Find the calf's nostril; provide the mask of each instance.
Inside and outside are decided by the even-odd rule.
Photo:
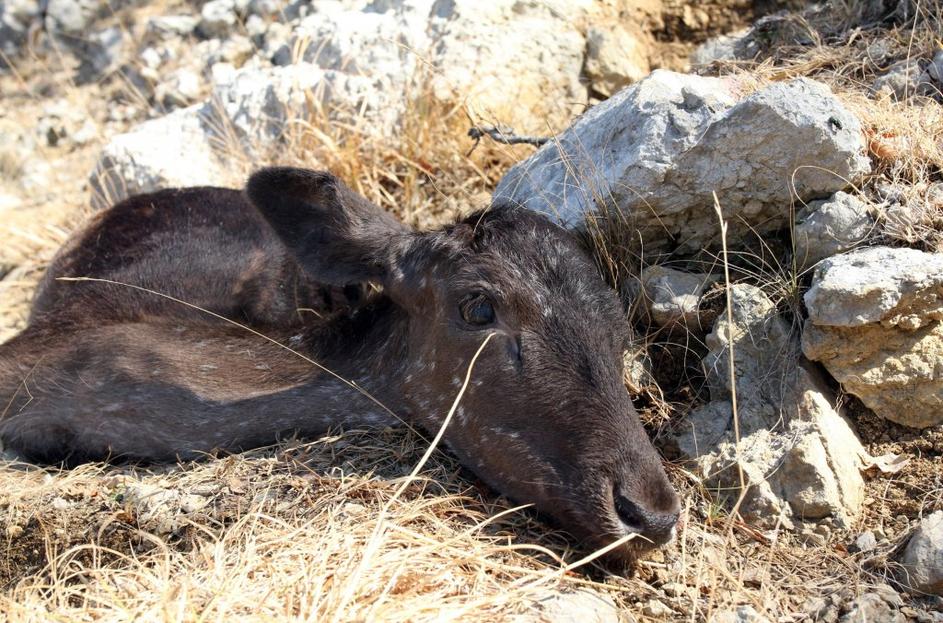
[[[629,528],[637,532],[644,532],[646,527],[644,512],[638,505],[622,495],[616,495],[614,500],[616,513],[621,521]]]
[[[614,499],[615,511],[621,521],[630,531],[638,533],[656,545],[664,544],[672,538],[672,532],[679,518],[679,513],[675,511],[666,513],[647,510],[623,495],[615,494]]]

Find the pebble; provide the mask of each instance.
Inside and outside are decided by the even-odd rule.
[[[688,592],[688,588],[684,583],[672,582],[663,585],[661,589],[667,596],[675,598],[685,596]]]
[[[865,553],[877,548],[877,539],[873,531],[868,531],[859,535],[849,549],[853,553]]]
[[[645,616],[654,617],[664,617],[673,614],[673,610],[657,599],[651,599],[642,607],[642,612]]]
[[[807,527],[801,532],[800,538],[803,544],[808,547],[822,547],[826,545],[827,541],[826,537],[813,531]]]

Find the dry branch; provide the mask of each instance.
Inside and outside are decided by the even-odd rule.
[[[469,153],[472,153],[477,147],[482,137],[487,136],[496,142],[509,145],[522,144],[528,144],[538,148],[551,140],[551,137],[547,137],[523,135],[517,135],[512,128],[494,126],[490,125],[479,125],[471,127],[468,131],[468,136],[476,141]]]

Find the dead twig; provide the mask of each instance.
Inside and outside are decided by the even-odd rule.
[[[513,129],[505,127],[500,127],[489,125],[478,125],[471,127],[468,131],[468,136],[474,139],[475,143],[467,155],[470,155],[479,145],[481,138],[487,136],[496,142],[509,145],[522,144],[528,144],[536,147],[540,147],[550,141],[552,137],[546,137],[522,135],[515,134]]]

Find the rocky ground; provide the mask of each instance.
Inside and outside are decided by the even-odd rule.
[[[424,439],[399,431],[357,432],[159,471],[93,466],[67,472],[0,465],[0,508],[7,556],[0,563],[0,620],[367,619],[825,621],[943,621],[943,52],[940,2],[677,2],[673,0],[452,2],[424,0],[2,1],[0,7],[0,340],[23,328],[34,283],[58,245],[89,213],[130,194],[167,186],[206,184],[239,185],[249,169],[275,162],[330,168],[367,196],[415,225],[431,225],[504,196],[549,214],[586,236],[638,331],[638,348],[626,355],[628,384],[687,504],[679,541],[645,561],[634,578],[615,577],[579,559],[586,555],[525,511],[513,511],[441,453],[399,494],[424,449]],[[507,146],[499,140],[513,133],[554,138],[542,147]]]

